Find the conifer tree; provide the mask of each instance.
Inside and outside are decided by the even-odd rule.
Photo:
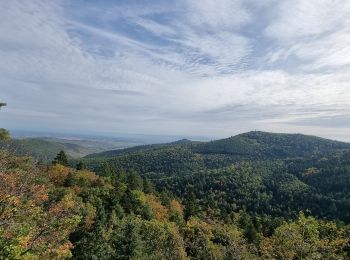
[[[2,128],[0,128],[0,141],[8,141],[10,139],[10,135],[8,131],[6,129]],[[2,102],[0,102],[0,110],[1,108],[1,107],[6,106],[6,103]]]
[[[8,141],[10,139],[10,135],[8,131],[6,129],[2,128],[0,128],[0,141]]]
[[[83,170],[85,167],[83,162],[81,161],[79,161],[76,166],[76,170]]]
[[[199,211],[199,206],[196,200],[196,198],[193,192],[191,192],[188,196],[186,200],[185,201],[185,213],[184,211],[185,216],[185,220],[187,220],[192,216],[196,216],[196,215]]]
[[[54,159],[52,163],[54,165],[58,164],[66,166],[69,166],[68,161],[68,159],[66,153],[62,150],[61,150]]]

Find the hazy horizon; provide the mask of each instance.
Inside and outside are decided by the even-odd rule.
[[[287,133],[301,133],[350,142],[350,31],[350,3],[338,0],[285,0],[245,1],[241,0],[195,1],[188,0],[166,1],[158,0],[146,1],[67,1],[14,0],[0,2],[0,101],[8,104],[0,112],[0,127],[11,129],[52,132],[111,134],[133,134],[222,138],[253,130]]]
[[[309,135],[323,138],[336,141],[346,142],[350,142],[350,137],[348,140],[346,135],[344,138],[333,138],[321,135],[307,134],[300,132],[278,132],[259,130],[255,129],[250,131],[234,133],[230,135],[224,136],[201,136],[191,135],[155,134],[130,133],[114,132],[99,132],[76,130],[75,131],[69,130],[57,130],[53,131],[47,130],[38,130],[12,129],[8,129],[13,137],[14,138],[32,138],[51,137],[60,138],[79,137],[87,140],[95,138],[118,139],[127,139],[125,140],[136,139],[145,142],[145,144],[162,143],[177,141],[183,139],[188,139],[192,141],[211,141],[228,138],[234,136],[254,131],[271,133],[280,134],[298,134]]]

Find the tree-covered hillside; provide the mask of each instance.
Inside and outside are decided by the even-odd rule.
[[[141,177],[134,171],[116,170],[106,166],[99,176],[88,170],[82,169],[78,170],[58,164],[51,166],[36,166],[29,157],[18,157],[4,150],[0,150],[0,259],[171,259],[301,259],[349,259],[349,227],[337,222],[318,219],[300,212],[291,218],[273,218],[267,215],[260,216],[250,212],[248,208],[258,206],[262,208],[269,206],[268,195],[261,197],[258,192],[263,185],[261,176],[248,166],[243,164],[239,167],[227,169],[225,173],[211,172],[194,174],[193,178],[186,176],[193,187],[200,180],[200,189],[193,189],[186,195],[186,199],[180,200],[182,190],[175,191],[182,185],[168,182],[161,192],[157,192],[150,181]],[[206,186],[212,178],[218,187],[224,185],[234,185],[238,188],[233,190],[236,200],[232,201],[213,187]],[[247,210],[228,209],[227,206],[242,203],[247,206]],[[204,189],[208,194],[208,208],[196,197],[205,195]],[[223,219],[216,211],[222,208],[226,213],[227,218]],[[304,189],[304,185],[296,181],[295,190]],[[227,183],[229,175],[232,184]]]
[[[350,149],[350,143],[339,142],[318,137],[299,134],[281,134],[256,131],[252,131],[234,136],[229,138],[206,142],[194,142],[186,139],[171,143],[137,146],[125,149],[113,150],[100,153],[90,154],[85,158],[110,158],[122,155],[146,152],[151,152],[157,150],[161,151],[167,148],[180,147],[187,149],[194,153],[201,154],[210,158],[210,154],[225,156],[229,155],[230,159],[234,158],[238,160],[247,159],[259,160],[272,159],[280,159],[300,157],[309,157],[324,154],[330,154],[336,152]]]
[[[348,144],[330,141],[313,137],[259,133],[254,132],[238,136],[238,140],[247,142],[268,152],[264,155],[255,155],[255,149],[245,154],[204,152],[205,145],[212,147],[216,143],[237,152],[237,141],[231,142],[232,138],[206,143],[196,143],[185,140],[167,144],[144,146],[90,156],[81,161],[68,160],[64,151],[59,152],[52,163],[40,163],[27,156],[19,156],[6,149],[0,149],[0,259],[185,259],[349,259],[350,255],[350,150],[346,150]],[[309,142],[302,147],[309,147],[310,154],[301,156],[301,141],[293,141],[305,138]],[[4,138],[5,147],[12,147],[9,140]],[[278,147],[280,142],[281,154],[273,147]]]
[[[26,138],[24,139],[13,139],[7,142],[0,142],[0,148],[4,148],[13,152],[18,155],[26,155],[34,157],[37,161],[49,162],[53,160],[53,159],[60,150],[65,150],[70,156],[75,157],[80,151],[84,149],[84,148],[78,145],[70,144],[64,144],[56,142],[47,141],[40,138]]]
[[[53,137],[28,137],[24,138],[12,139],[8,142],[4,142],[0,141],[0,148],[4,148],[10,150],[18,155],[30,155],[35,159],[46,163],[51,162],[59,151],[64,150],[70,158],[80,158],[89,154],[104,151],[115,148],[123,148],[138,144],[137,142],[133,143],[127,140],[122,140],[110,138],[105,138],[91,137],[91,139],[87,139],[76,137],[69,138],[61,137],[63,138]]]
[[[134,146],[129,148],[123,149],[112,150],[99,153],[95,153],[85,156],[85,158],[108,158],[123,154],[131,154],[137,152],[148,151],[152,151],[157,150],[168,147],[176,147],[186,145],[190,145],[194,143],[199,143],[197,142],[193,142],[189,140],[185,139],[169,143],[154,144],[148,145]]]
[[[84,161],[85,165],[101,174],[107,166],[117,170],[135,171],[151,180],[159,191],[169,191],[183,201],[192,196],[197,205],[196,215],[205,215],[210,211],[213,217],[226,220],[231,217],[232,213],[243,210],[253,215],[289,218],[294,216],[300,211],[306,210],[319,217],[350,222],[350,196],[349,185],[350,171],[349,164],[350,144],[316,137],[297,134],[277,134],[261,132],[250,132],[225,139],[204,143],[184,141],[160,145],[135,147],[128,149],[89,156]]]
[[[234,155],[256,159],[284,158],[289,157],[306,157],[318,154],[332,153],[333,152],[344,149],[350,149],[350,144],[336,141],[329,140],[313,136],[309,136],[300,134],[279,134],[256,131],[252,131],[225,139],[195,145],[193,149],[195,152],[207,154],[227,154]]]

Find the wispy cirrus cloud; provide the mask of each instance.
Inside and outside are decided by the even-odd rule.
[[[317,37],[324,36],[328,33],[331,33],[349,23],[349,13],[350,3],[339,0],[312,0],[308,1],[298,0],[294,1],[290,0],[279,1],[276,7],[277,8],[271,12],[274,16],[272,21],[265,30],[266,34],[281,41],[294,41],[300,39],[313,39],[309,37]]]
[[[350,3],[345,1],[322,0],[318,1],[314,0],[310,1],[305,1],[284,1],[280,3],[274,13],[277,17],[265,30],[265,34],[278,42],[277,49],[269,53],[268,57],[271,63],[282,60],[287,62],[294,57],[300,61],[299,64],[301,69],[310,71],[324,69],[328,70],[341,69],[345,66],[350,65],[349,55],[350,51],[349,45],[350,39]]]
[[[0,77],[0,94],[9,104],[8,110],[1,111],[2,121],[12,128],[91,129],[95,131],[110,131],[144,133],[164,133],[224,136],[252,129],[305,132],[333,137],[334,128],[338,126],[344,131],[337,130],[337,135],[343,138],[350,125],[345,119],[349,117],[350,47],[350,5],[343,1],[291,1],[244,1],[240,0],[198,1],[183,0],[175,1],[121,1],[117,3],[112,1],[72,1],[52,2],[17,0],[0,4]],[[333,128],[327,126],[327,122],[333,122]]]

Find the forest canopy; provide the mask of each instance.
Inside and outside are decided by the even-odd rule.
[[[329,148],[305,157],[275,157],[252,160],[250,156],[224,153],[212,153],[213,143],[209,143],[211,153],[203,153],[203,145],[186,141],[157,146],[137,147],[118,152],[116,156],[106,157],[93,156],[77,161],[68,159],[64,151],[59,152],[52,164],[44,164],[30,157],[16,155],[4,149],[0,153],[0,255],[2,259],[219,259],[348,259],[350,250],[349,203],[349,153],[342,144],[320,146]]]

